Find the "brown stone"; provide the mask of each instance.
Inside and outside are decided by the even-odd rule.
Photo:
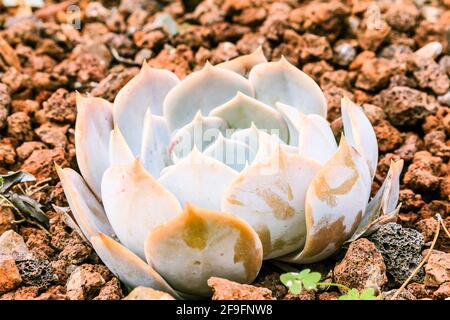
[[[212,52],[212,56],[210,57],[210,61],[213,65],[226,61],[230,60],[238,56],[239,54],[236,47],[233,43],[229,42],[223,42],[218,45],[218,47]]]
[[[12,209],[6,206],[0,206],[0,236],[7,231],[12,229],[14,226],[13,222],[15,221],[15,217]]]
[[[45,114],[47,118],[53,121],[64,123],[74,123],[76,118],[75,93],[69,93],[65,88],[60,88],[53,93],[48,100],[43,103],[43,107]]]
[[[289,21],[297,28],[307,30],[326,37],[331,40],[336,39],[346,23],[346,19],[350,13],[350,9],[341,1],[331,0],[333,1],[319,2],[312,2],[289,11]]]
[[[425,145],[426,149],[436,156],[441,157],[445,159],[450,159],[450,145],[447,144],[446,134],[444,130],[432,130],[425,135],[424,140]]]
[[[352,62],[349,67],[349,70],[356,70],[361,68],[366,62],[371,60],[375,58],[376,54],[372,51],[364,51],[359,54],[356,57]]]
[[[421,283],[416,283],[414,282],[407,285],[406,289],[414,295],[417,299],[432,298],[433,298],[433,291],[432,289],[427,287],[423,284]]]
[[[284,296],[283,300],[315,300],[316,298],[316,294],[314,290],[303,290],[298,294],[294,294],[289,292]]]
[[[450,199],[450,175],[446,175],[441,181],[440,186],[440,194],[441,198],[446,200],[449,201]]]
[[[393,125],[406,125],[413,126],[423,121],[425,117],[431,113],[436,111],[438,104],[435,98],[426,94],[426,93],[406,87],[397,86],[383,90],[378,97],[379,101],[378,105],[383,106],[386,113],[389,119]]]
[[[441,251],[433,250],[425,266],[425,272],[424,285],[431,287],[438,287],[446,282],[450,282],[450,253],[445,253]],[[426,254],[426,250],[423,254]]]
[[[35,286],[22,286],[15,290],[16,291],[11,291],[7,293],[0,296],[0,300],[31,300],[37,297],[39,288]]]
[[[422,149],[423,149],[423,142],[419,136],[416,133],[408,132],[406,134],[402,134],[405,136],[404,141],[402,146],[400,146],[396,151],[395,149],[395,154],[399,155],[405,161],[411,161],[413,158],[415,153]]]
[[[55,285],[50,287],[44,292],[34,299],[39,300],[69,300],[69,299],[66,294],[66,291],[64,287],[59,285]]]
[[[324,292],[320,294],[319,293],[318,298],[320,300],[338,300],[340,295],[338,292]]]
[[[233,22],[235,22],[241,25],[245,25],[247,26],[254,27],[259,25],[265,20],[267,16],[267,12],[264,8],[260,7],[251,7],[243,10],[239,15],[233,16]]]
[[[334,69],[333,68],[330,64],[325,61],[321,60],[322,61],[314,62],[310,62],[304,65],[302,69],[302,70],[315,80],[318,83],[322,75],[326,72],[332,71]]]
[[[228,41],[233,42],[237,41],[236,44],[242,54],[246,52],[249,53],[253,52],[258,46],[258,42],[262,44],[263,41],[258,41],[259,38],[265,39],[261,35],[253,34],[250,28],[245,26],[238,25],[225,22],[219,22],[214,24],[210,27],[212,32],[212,33],[218,42]],[[251,43],[250,44],[251,40],[258,40],[255,42]],[[266,45],[262,47],[268,47]]]
[[[64,74],[67,76],[75,79],[81,83],[85,84],[94,81],[98,82],[105,78],[107,71],[107,65],[105,60],[109,59],[106,55],[110,55],[109,50],[97,42],[92,43],[94,44],[81,48],[85,51],[93,51],[91,52],[86,52],[74,53],[75,57],[72,59],[68,59],[64,60],[53,69],[56,74]],[[64,86],[60,83],[56,83],[56,86],[52,86],[54,90]],[[51,83],[47,83],[47,79],[43,78],[42,85],[48,85]],[[53,79],[54,82],[58,82],[64,81],[64,79]],[[107,52],[103,52],[105,48]],[[98,53],[94,52],[98,50]]]
[[[446,218],[450,213],[450,203],[446,201],[438,200],[432,200],[431,202],[422,207],[420,211],[419,210],[419,214],[422,219],[426,219],[431,217],[435,217],[437,213],[438,215],[439,213],[442,218]]]
[[[80,300],[92,298],[98,294],[101,288],[105,284],[105,280],[100,273],[88,269],[82,266],[75,269],[70,276],[66,283],[67,295],[70,300]]]
[[[251,285],[241,284],[221,278],[213,277],[208,280],[208,286],[212,287],[213,293],[212,300],[275,300],[272,296],[272,292],[266,288],[256,287]]]
[[[371,90],[380,89],[386,87],[389,83],[390,78],[393,73],[395,69],[395,65],[390,61],[386,59],[382,58],[374,58],[365,61],[362,65],[360,72],[357,78],[355,85],[356,87],[365,90]]]
[[[17,261],[30,260],[34,259],[33,255],[29,250],[23,238],[19,234],[12,230],[5,231],[0,237],[0,256],[7,256]]]
[[[47,149],[47,147],[44,143],[36,141],[27,141],[29,142],[25,142],[16,149],[17,155],[21,160],[25,160],[34,152],[32,151],[38,150]]]
[[[173,49],[165,49],[161,50],[159,54],[154,58],[148,61],[149,66],[156,68],[167,69],[173,72],[181,79],[187,76],[191,71],[191,62],[195,59],[191,48],[185,45],[180,45]]]
[[[68,167],[69,165],[65,158],[65,153],[63,149],[59,148],[53,149],[35,150],[22,166],[21,169],[35,176],[37,180],[41,180],[46,178],[57,179],[57,176],[54,164],[55,163],[62,167]]]
[[[17,112],[10,115],[7,119],[7,132],[8,136],[17,140],[18,141],[30,141],[33,137],[33,133],[31,125],[31,119],[26,113],[22,112]]]
[[[440,66],[433,58],[429,57],[421,57],[417,55],[413,55],[408,64],[420,88],[424,89],[428,88],[434,91],[435,94],[440,95],[445,94],[449,89],[450,85],[450,81],[445,69]]]
[[[376,51],[379,47],[384,41],[390,33],[391,29],[389,25],[383,20],[379,20],[379,27],[372,27],[365,18],[362,23],[360,28],[357,33],[357,38],[362,48],[366,50]]]
[[[0,165],[4,166],[11,165],[15,163],[16,155],[16,153],[14,149],[14,146],[5,139],[4,140],[0,140]]]
[[[360,290],[367,288],[373,288],[379,290],[387,282],[386,269],[381,253],[377,249],[374,244],[365,238],[361,238],[351,243],[347,252],[344,258],[334,269],[334,278],[335,282],[353,288]]]
[[[167,35],[163,30],[157,29],[151,31],[147,33],[143,31],[138,31],[133,34],[133,40],[137,47],[140,48],[146,48],[152,50],[154,49],[159,50],[167,40]]]
[[[421,207],[425,205],[425,203],[422,199],[422,195],[414,193],[412,190],[408,189],[405,188],[400,191],[399,196],[399,200],[402,204],[402,209],[406,211],[418,211]]]
[[[63,249],[59,254],[58,259],[65,260],[72,264],[78,264],[82,263],[87,260],[92,252],[92,249],[88,246],[82,241],[75,237],[68,240]]]
[[[439,299],[446,299],[450,297],[450,282],[445,282],[434,292],[434,296]]]
[[[138,287],[134,289],[122,300],[174,300],[174,299],[170,294],[150,288],[144,287]]]
[[[96,300],[119,300],[123,298],[123,293],[121,288],[120,281],[116,278],[114,277],[104,285],[105,286],[101,288],[99,295],[98,295],[93,299]]]
[[[6,257],[0,257],[0,294],[5,293],[17,287],[22,281],[21,277],[15,263],[14,259]]]
[[[414,154],[413,162],[408,168],[404,176],[403,181],[406,184],[414,191],[429,191],[434,190],[439,187],[440,180],[439,176],[441,175],[442,167],[442,158],[432,156],[429,152],[425,151],[420,151]]]
[[[50,258],[54,253],[54,249],[50,245],[50,238],[43,230],[35,228],[29,227],[20,227],[20,234],[24,239],[28,248],[33,254],[36,258],[44,260],[50,260]]]
[[[320,86],[325,90],[333,86],[339,87],[345,89],[350,89],[351,87],[351,82],[350,73],[344,70],[333,70],[335,71],[330,71],[324,72],[324,73],[320,78]]]
[[[420,11],[416,7],[416,6],[411,3],[405,1],[398,4],[390,5],[386,13],[386,21],[393,29],[406,32],[414,29],[419,19],[420,15]]]
[[[50,122],[46,122],[38,128],[35,131],[37,135],[41,140],[43,142],[51,147],[58,148],[62,148],[64,149],[67,145],[68,141],[67,140],[66,134],[69,127],[68,125],[61,126]]]
[[[403,141],[400,131],[393,127],[389,122],[385,120],[386,121],[380,121],[374,128],[375,133],[377,138],[379,150],[384,153],[391,151],[395,149],[401,145]]]
[[[1,83],[0,84],[0,130],[1,128],[2,130],[6,123],[6,120],[9,114],[9,106],[11,102],[11,98],[10,96],[9,89],[5,84]]]
[[[432,240],[435,233],[436,228],[436,224],[439,222],[433,217],[428,217],[430,218],[423,219],[417,222],[415,226],[416,229],[423,235],[425,243],[426,242],[428,242]]]
[[[108,75],[102,80],[99,83],[91,92],[92,96],[101,97],[109,101],[113,101],[116,95],[121,88],[134,76],[139,72],[138,68],[133,67],[124,70],[123,68],[114,68],[110,70]]]

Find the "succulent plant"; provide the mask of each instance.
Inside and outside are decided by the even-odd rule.
[[[326,118],[327,108],[325,97],[318,85],[307,75],[283,58],[275,62],[268,62],[259,48],[253,53],[213,66],[208,63],[201,70],[194,72],[181,81],[170,71],[150,68],[145,62],[140,72],[120,90],[113,104],[101,98],[76,96],[78,113],[75,134],[77,161],[81,175],[69,168],[57,169],[72,212],[80,228],[105,264],[129,287],[146,286],[165,291],[179,298],[210,295],[207,278],[217,276],[244,283],[251,283],[259,272],[263,259],[274,259],[299,264],[319,261],[335,253],[345,241],[375,230],[382,223],[392,220],[396,214],[402,161],[392,164],[385,181],[374,198],[369,202],[371,187],[378,160],[378,148],[374,131],[362,108],[345,98],[342,102],[343,133],[338,144]]]

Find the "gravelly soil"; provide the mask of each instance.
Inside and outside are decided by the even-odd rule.
[[[102,263],[92,250],[52,206],[68,206],[53,165],[77,168],[74,149],[75,90],[112,101],[117,92],[138,70],[143,61],[147,59],[150,66],[172,70],[181,78],[202,67],[207,60],[214,64],[251,52],[261,45],[269,61],[283,56],[314,78],[325,92],[329,107],[329,120],[337,133],[341,127],[339,109],[341,97],[347,96],[363,106],[373,125],[379,142],[380,156],[373,192],[378,189],[386,174],[391,160],[404,159],[400,200],[403,204],[398,223],[419,231],[423,236],[426,249],[433,236],[436,222],[434,215],[439,213],[450,228],[450,83],[450,1],[376,1],[377,7],[365,0],[329,1],[190,0],[180,1],[108,1],[92,2],[82,1],[47,2],[45,7],[33,10],[31,17],[27,8],[0,8],[0,173],[24,169],[45,183],[31,196],[42,204],[50,219],[49,233],[28,223],[14,224],[11,208],[0,208],[0,235],[11,228],[21,235],[30,251],[38,258],[39,263],[22,263],[8,267],[20,271],[10,287],[0,288],[0,299],[121,299],[127,292]],[[434,256],[425,267],[424,276],[408,286],[408,291],[417,299],[444,299],[450,296],[450,239],[441,231]],[[269,288],[277,299],[336,299],[337,291],[305,292],[298,296],[291,295],[278,281],[280,269],[267,262],[255,284]],[[328,277],[347,252],[343,251],[324,262],[309,267]],[[171,15],[179,26],[175,35],[167,27],[155,27],[153,22],[162,12]],[[440,41],[443,50],[436,57],[413,53],[431,41]],[[77,16],[66,9],[72,3],[81,9],[81,29],[74,28]],[[362,243],[347,254],[359,257],[370,244]],[[389,271],[382,291],[398,287]]]

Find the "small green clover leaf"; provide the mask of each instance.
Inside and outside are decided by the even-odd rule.
[[[367,288],[360,292],[356,289],[353,289],[349,290],[346,294],[339,297],[339,300],[376,300],[375,289],[371,288]]]
[[[280,280],[289,290],[293,294],[299,294],[303,288],[307,290],[316,289],[319,282],[321,278],[321,274],[317,272],[313,272],[309,269],[305,269],[298,273],[296,272],[285,273],[280,276]]]
[[[302,290],[302,283],[300,281],[296,280],[295,281],[294,280],[289,288],[289,291],[294,294],[300,294]]]
[[[339,297],[339,300],[360,300],[360,294],[358,290],[356,289],[350,289],[347,293]]]
[[[316,289],[319,282],[321,278],[321,274],[317,272],[311,272],[304,276],[304,277],[302,281],[303,283],[304,288],[308,290],[315,289]]]
[[[375,300],[377,299],[376,295],[375,290],[374,288],[367,288],[363,290],[360,295],[361,300]]]
[[[285,273],[280,276],[280,280],[287,288],[288,286],[289,291],[294,294],[298,294],[301,292],[302,288],[302,284],[300,280],[298,280],[298,273],[292,272],[288,273]]]
[[[321,274],[317,272],[313,272],[309,269],[305,269],[299,272],[291,272],[280,275],[280,281],[288,288],[290,293],[295,294],[300,294],[303,289],[310,290],[317,289],[318,286],[327,287],[332,286],[337,287],[346,291],[346,294],[339,297],[339,300],[376,300],[375,289],[371,288],[367,288],[361,291],[356,289],[352,289],[344,285],[335,283],[327,282],[320,282]]]

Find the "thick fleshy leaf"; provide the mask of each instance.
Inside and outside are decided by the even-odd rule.
[[[371,200],[366,208],[365,213],[357,229],[351,238],[347,242],[353,241],[366,234],[369,229],[373,227],[374,223],[382,216],[388,214],[392,214],[396,209],[399,197],[400,183],[400,177],[403,167],[403,159],[396,162],[392,162],[386,177],[382,185],[375,195]]]
[[[321,116],[311,114],[313,115],[301,115],[300,126],[301,129],[299,135],[299,153],[303,156],[313,159],[323,165],[326,162],[333,156],[337,149],[337,144],[333,133],[327,120]]]
[[[109,166],[109,141],[110,133],[113,128],[112,108],[112,104],[106,100],[99,98],[90,97],[86,98],[77,93],[76,99],[77,109],[77,118],[75,128],[75,141],[77,162],[81,173],[86,182],[98,199],[101,199],[101,180],[104,172]]]
[[[301,130],[301,113],[295,108],[285,104],[277,102],[276,104],[276,108],[280,113],[282,115],[288,126],[289,132],[289,145],[294,146],[299,146],[299,139],[298,137]]]
[[[270,161],[271,157],[274,153],[279,145],[282,145],[283,148],[287,146],[283,142],[278,136],[270,134],[262,130],[258,130],[258,147],[256,155],[254,159],[254,163],[261,162],[266,162]]]
[[[400,184],[400,177],[403,167],[404,161],[402,160],[391,162],[389,170],[385,179],[379,191],[382,193],[381,200],[381,204],[382,214],[387,214],[395,210],[397,206],[399,198]],[[375,196],[373,200],[375,200],[373,204],[369,203],[369,207],[376,207],[379,205],[376,205],[377,201],[376,200],[377,196]]]
[[[256,150],[253,149],[246,144],[232,139],[227,139],[220,135],[204,152],[204,154],[217,160],[227,165],[233,169],[239,172],[243,170],[246,164],[252,162],[256,154]]]
[[[76,221],[81,230],[87,239],[101,232],[106,234],[112,236],[114,233],[103,208],[86,184],[82,177],[77,172],[72,169],[68,168],[63,169],[56,165],[56,169],[63,189],[71,210]]]
[[[250,96],[254,96],[254,91],[250,83],[247,79],[236,73],[222,68],[214,67],[207,62],[203,69],[193,73],[188,76],[168,94],[164,102],[164,115],[168,123],[169,129],[173,131],[191,122],[199,109],[204,114],[208,114],[214,108],[226,102],[235,96],[238,91]]]
[[[130,289],[140,286],[147,287],[167,292],[177,298],[182,298],[180,294],[173,289],[154,269],[140,258],[125,247],[104,234],[100,233],[97,235],[92,237],[91,240],[93,246],[96,252],[102,260],[105,265]]]
[[[215,108],[211,111],[209,115],[219,117],[225,120],[230,128],[239,129],[244,129],[250,127],[253,122],[258,128],[279,136],[283,141],[287,142],[289,138],[289,133],[287,124],[277,111],[271,107],[255,99],[238,92],[236,96],[222,105]]]
[[[114,120],[122,132],[130,148],[135,156],[139,155],[141,148],[145,114],[149,107],[153,115],[162,115],[163,102],[168,92],[180,82],[175,74],[167,70],[150,68],[145,61],[140,72],[125,85],[118,93],[114,101]]]
[[[109,155],[110,165],[128,165],[132,163],[135,159],[120,130],[118,126],[115,126],[115,129],[111,131],[110,137],[109,150]]]
[[[207,280],[213,276],[220,277],[241,283],[249,283],[253,281],[258,273],[262,263],[262,246],[257,234],[245,221],[226,213],[211,211],[187,204],[182,214],[150,233],[145,243],[145,250],[147,258],[158,272],[174,287],[183,292],[205,296],[211,295],[211,291],[207,284]]]
[[[311,181],[321,167],[317,162],[305,158],[297,154],[285,153],[279,144],[270,160],[265,163],[255,163],[246,168],[230,185],[225,191],[222,200],[222,211],[231,213],[247,221],[259,235],[264,248],[264,258],[268,259],[289,253],[303,247],[306,238],[305,205],[306,192]]]
[[[373,178],[376,172],[376,168],[378,163],[378,146],[376,136],[373,128],[370,122],[366,116],[362,108],[353,103],[349,98],[345,97],[341,99],[341,108],[344,131],[346,137],[351,145],[355,147],[358,151],[366,160],[368,164],[372,178]]]
[[[370,173],[364,158],[352,147],[347,142],[342,136],[340,145],[334,156],[322,167],[314,178],[307,192],[305,210],[306,217],[307,237],[305,245],[302,251],[282,257],[281,260],[297,263],[312,263],[323,259],[331,255],[354,233],[362,218],[369,196]]]
[[[142,165],[139,160],[135,160],[131,165],[112,166],[105,171],[102,182],[102,198],[106,213],[115,232],[120,241],[128,248],[140,257],[144,257],[144,248],[143,244],[148,232],[161,224],[166,222],[181,212],[181,208],[176,198],[148,173]]]
[[[219,135],[224,133],[227,126],[226,122],[222,119],[217,117],[206,117],[202,115],[201,111],[198,111],[192,122],[183,127],[172,136],[168,151],[171,156],[173,161],[176,162],[180,159],[185,157],[190,154],[195,145],[198,150],[202,151],[219,137]]]
[[[170,141],[170,134],[165,119],[160,116],[155,116],[151,114],[150,110],[148,110],[145,116],[141,154],[142,163],[148,172],[156,178],[158,178],[162,169],[171,163],[170,156],[168,152],[168,148]]]
[[[252,149],[254,150],[258,150],[259,142],[259,131],[257,127],[255,126],[253,122],[252,122],[249,128],[237,130],[232,133],[230,137],[231,140],[234,140],[243,143],[247,145]]]
[[[280,102],[294,107],[302,113],[307,114],[318,114],[325,118],[327,114],[327,105],[325,97],[320,88],[312,78],[291,64],[283,57],[279,61],[257,64],[250,72],[249,79],[255,90],[255,98],[269,105],[274,106],[278,102]]]
[[[228,185],[239,173],[221,162],[205,155],[201,153],[195,147],[189,155],[178,162],[161,176],[159,180],[162,185],[175,195],[183,207],[188,201],[197,205],[212,210],[220,210],[221,201],[221,197],[224,190]]]
[[[250,71],[254,66],[258,64],[267,62],[267,59],[265,57],[261,46],[251,53],[251,54],[240,56],[231,60],[217,64],[216,67],[227,69],[235,72],[241,75],[246,77]]]

